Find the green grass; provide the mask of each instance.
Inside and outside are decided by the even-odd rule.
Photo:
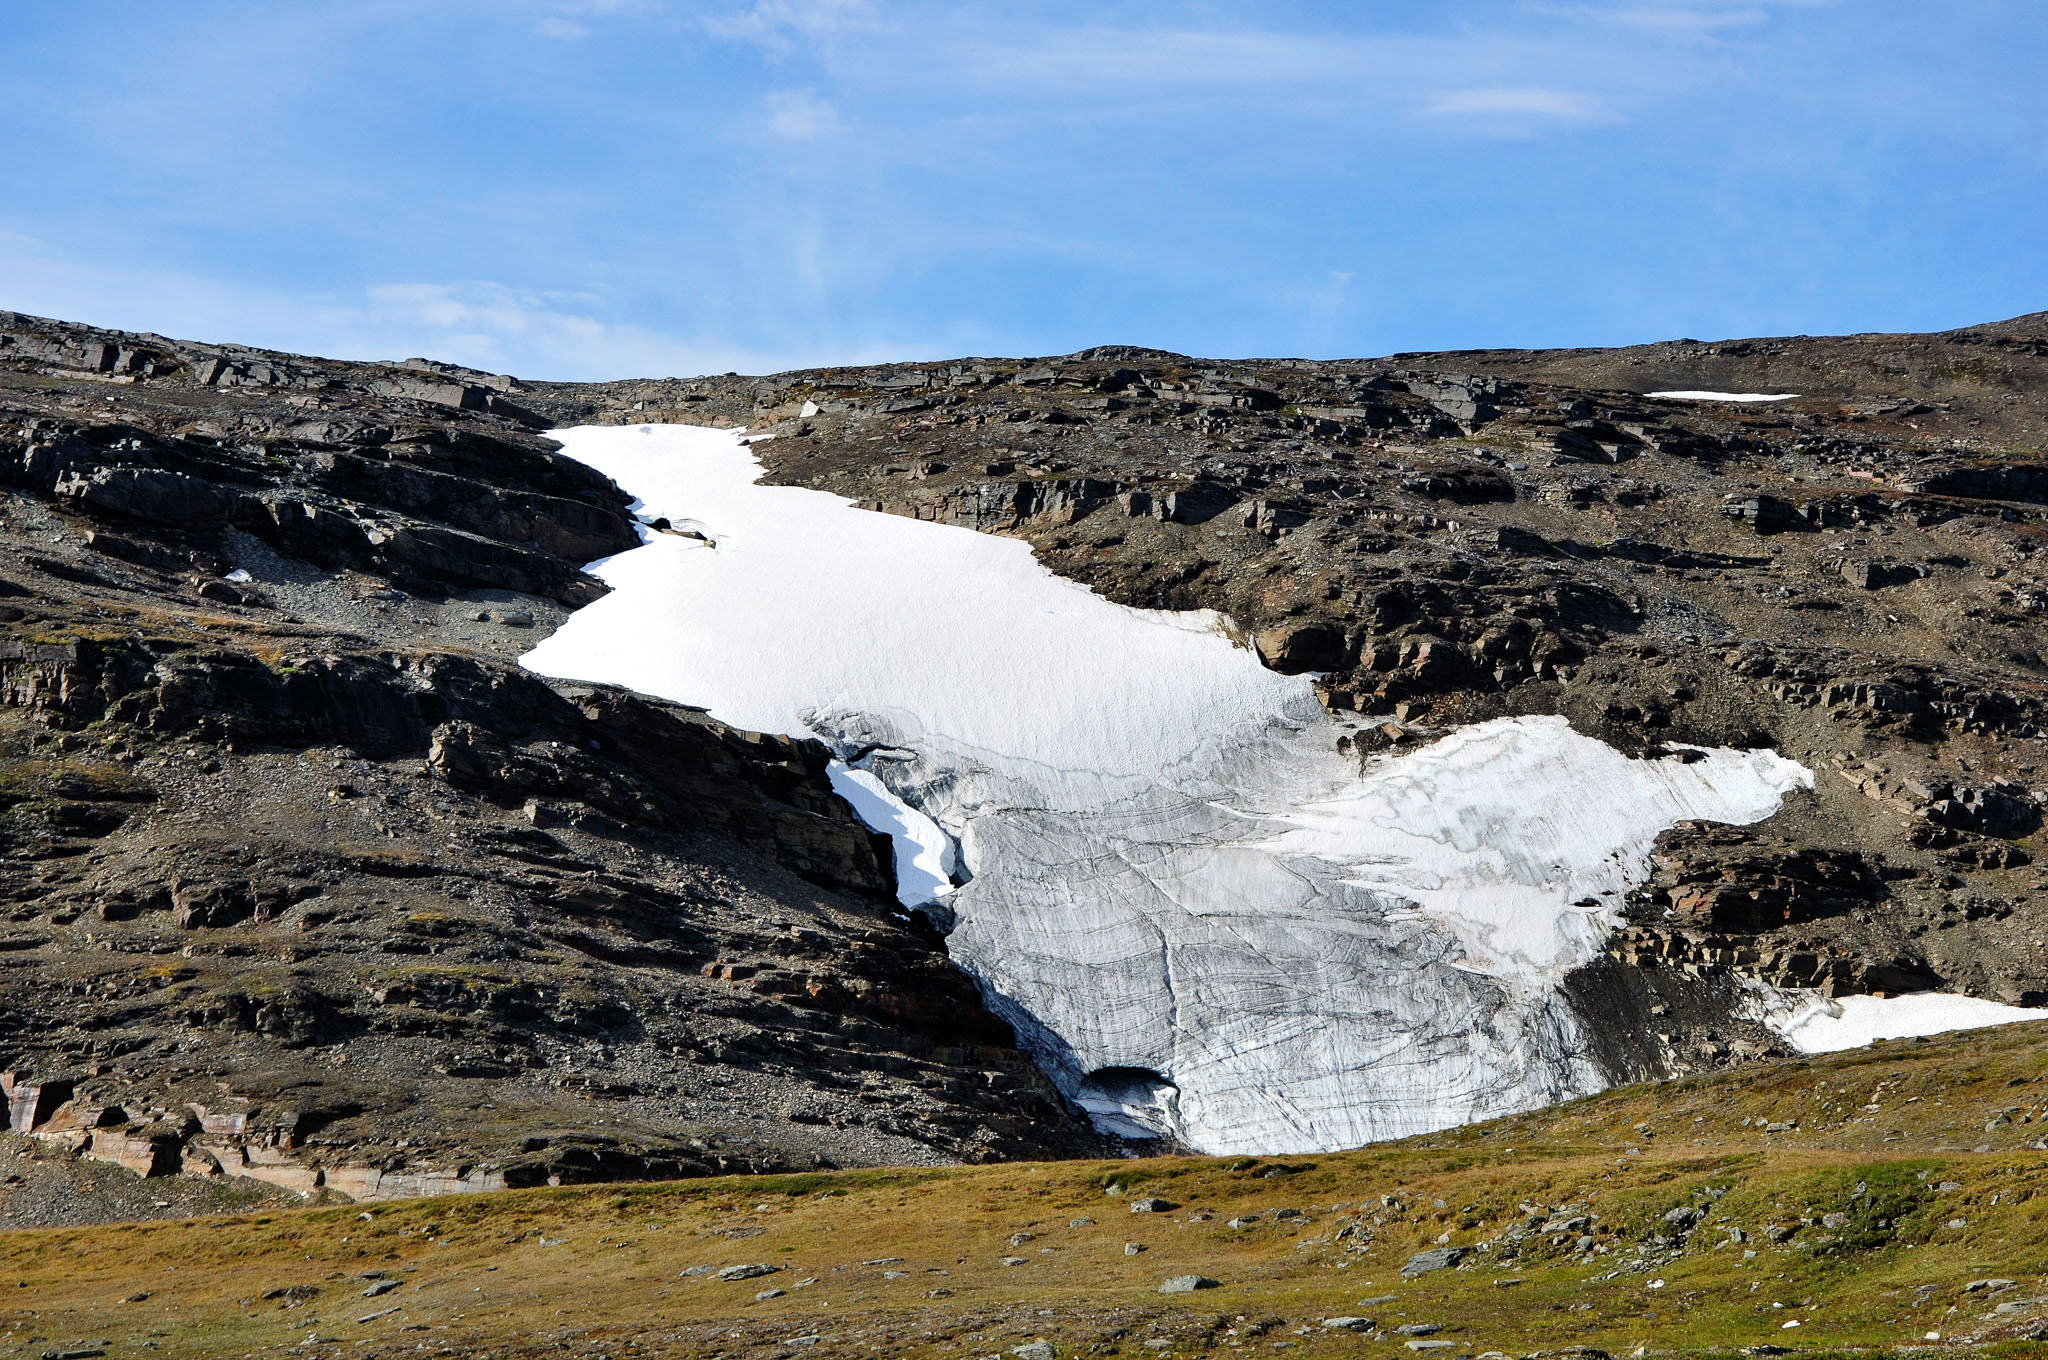
[[[1439,1324],[1448,1356],[1596,1347],[1614,1354],[1703,1354],[1774,1344],[1822,1353],[1979,1344],[2016,1359],[2048,1353],[2022,1339],[2047,1322],[2048,1244],[2048,1157],[2030,1146],[2047,1132],[2048,1031],[2029,1025],[1620,1090],[1544,1112],[1347,1153],[1285,1158],[1193,1158],[848,1172],[556,1189],[0,1236],[0,1356],[31,1355],[106,1338],[111,1356],[302,1355],[308,1335],[325,1354],[987,1356],[1042,1338],[1061,1355],[1411,1355],[1399,1324]],[[1402,1263],[1439,1242],[1474,1249],[1460,1267],[1403,1280]],[[774,1274],[731,1284],[684,1271],[756,1263],[780,1266]],[[1220,1288],[1162,1296],[1160,1282],[1189,1272],[1220,1280]],[[1323,1329],[1324,1318],[1364,1315],[1381,1323],[1373,1335]],[[1131,1202],[1152,1195],[1177,1204],[1169,1213],[1133,1214]],[[402,1282],[395,1292],[365,1298],[372,1270]],[[1701,1214],[1682,1238],[1666,1219],[1677,1208]],[[296,1285],[313,1291],[304,1302],[262,1295]],[[1966,1287],[1989,1276],[2016,1281],[1995,1293]]]

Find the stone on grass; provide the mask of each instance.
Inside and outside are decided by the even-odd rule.
[[[1373,1319],[1359,1316],[1340,1316],[1323,1319],[1321,1325],[1324,1329],[1363,1332],[1372,1330],[1375,1324]]]
[[[727,1282],[736,1282],[760,1277],[779,1272],[782,1267],[771,1264],[758,1263],[729,1266],[719,1270],[716,1275],[719,1280]]]
[[[1132,1202],[1129,1209],[1133,1213],[1157,1213],[1170,1212],[1180,1206],[1174,1202],[1155,1197],[1146,1197]]]
[[[1440,1247],[1419,1252],[1413,1255],[1400,1271],[1404,1277],[1412,1278],[1438,1270],[1455,1266],[1468,1254],[1467,1249],[1459,1247]]]
[[[1190,1274],[1169,1278],[1159,1288],[1159,1293],[1179,1293],[1220,1287],[1220,1282],[1208,1277]]]
[[[1012,1348],[1009,1354],[1017,1360],[1055,1360],[1057,1353],[1053,1345],[1040,1339]]]

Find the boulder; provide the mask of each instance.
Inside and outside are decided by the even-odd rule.
[[[1414,1278],[1442,1269],[1454,1267],[1469,1254],[1469,1249],[1461,1247],[1438,1247],[1414,1254],[1401,1269],[1400,1273],[1407,1278]]]
[[[1920,565],[1888,561],[1845,558],[1840,564],[1839,572],[1844,581],[1860,589],[1875,590],[1897,585],[1924,578],[1929,574],[1927,568]]]

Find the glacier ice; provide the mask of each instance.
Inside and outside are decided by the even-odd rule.
[[[541,674],[614,683],[700,706],[737,727],[822,738],[846,764],[833,778],[871,826],[916,834],[899,853],[905,900],[944,896],[951,953],[1064,1089],[1109,1128],[1164,1132],[1210,1152],[1322,1150],[1430,1130],[1582,1094],[1606,1084],[1558,982],[1597,951],[1658,832],[1680,819],[1758,821],[1812,773],[1768,751],[1702,750],[1686,760],[1634,760],[1550,717],[1479,723],[1410,753],[1359,761],[1305,678],[1276,675],[1228,636],[1219,615],[1127,609],[1043,569],[1024,542],[867,511],[820,491],[768,485],[736,432],[664,425],[557,430],[567,454],[615,478],[651,517],[693,521],[701,536],[648,533],[646,545],[591,566],[614,590],[578,612],[523,660]]]
[[[894,849],[894,867],[900,903],[912,907],[926,906],[949,895],[953,889],[951,878],[955,863],[954,841],[932,820],[900,799],[872,772],[835,760],[828,767],[829,782],[869,829],[889,833]]]

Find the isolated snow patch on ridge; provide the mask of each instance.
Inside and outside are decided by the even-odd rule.
[[[1647,397],[1672,400],[1705,401],[1748,403],[1775,402],[1796,399],[1800,394],[1785,393],[1781,394],[1737,393],[1699,390],[1676,390],[1646,393]]]
[[[611,476],[653,515],[700,524],[709,541],[667,534],[592,567],[614,591],[579,612],[524,660],[540,673],[616,683],[699,706],[742,728],[819,736],[856,767],[834,776],[872,826],[926,816],[903,899],[953,889],[950,951],[1063,1087],[1114,1123],[1163,1129],[1204,1150],[1289,1152],[1354,1145],[1548,1103],[1604,1084],[1556,981],[1598,951],[1623,890],[1640,880],[1654,836],[1677,819],[1756,821],[1812,774],[1768,752],[1707,751],[1686,762],[1633,760],[1553,719],[1512,719],[1470,727],[1422,750],[1359,765],[1304,677],[1277,676],[1226,636],[1218,615],[1126,609],[1043,569],[1025,542],[861,510],[825,492],[759,485],[760,467],[731,431],[645,425],[556,431],[568,454]]]

